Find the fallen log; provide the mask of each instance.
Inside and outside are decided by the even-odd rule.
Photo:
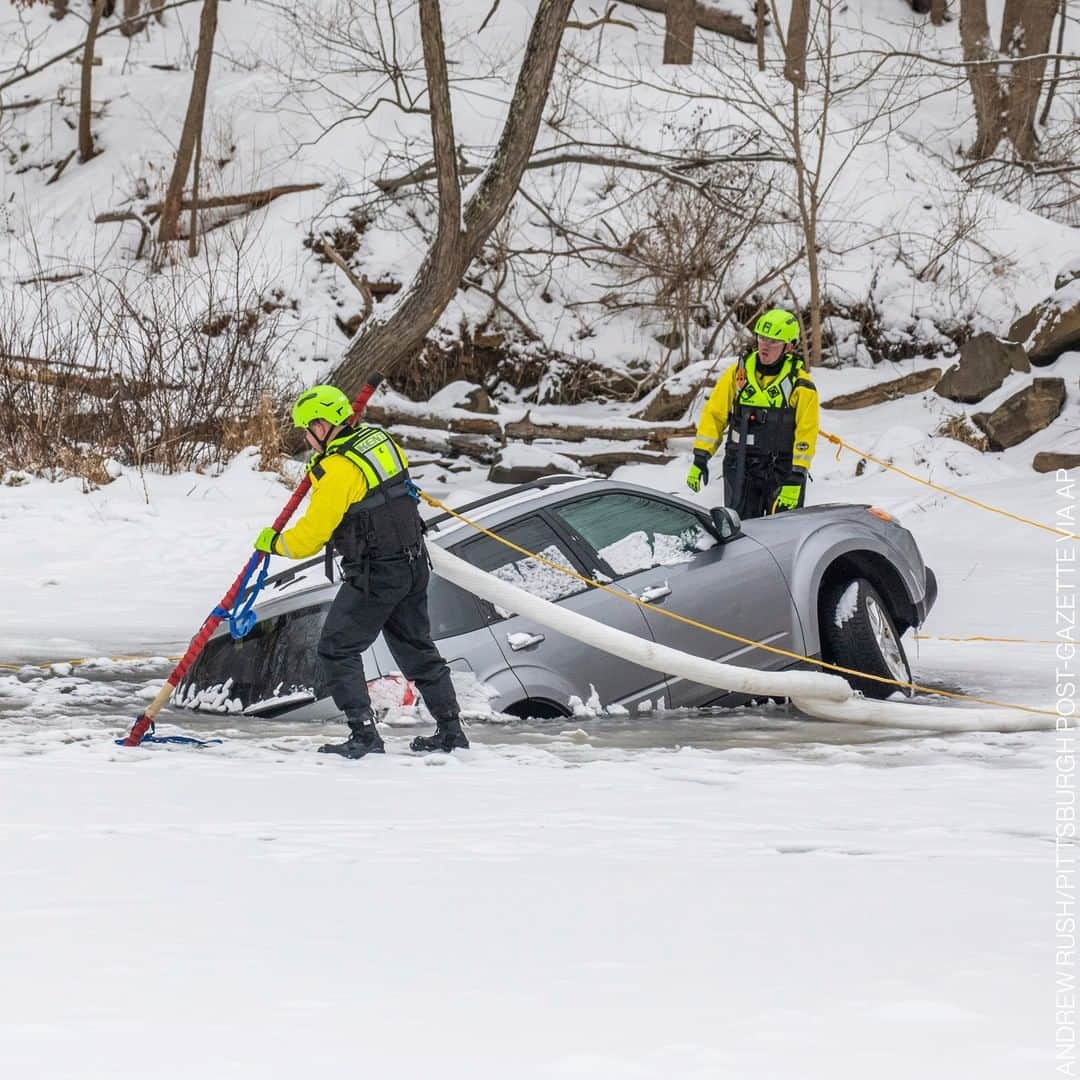
[[[740,42],[751,44],[756,42],[756,32],[754,27],[735,14],[718,10],[699,1],[695,6],[694,18],[697,27],[731,37]],[[623,3],[659,14],[667,14],[669,5],[668,0],[622,0]]]
[[[852,410],[895,400],[901,397],[925,391],[934,387],[941,378],[942,373],[940,368],[932,368],[922,371],[914,372],[900,378],[871,386],[859,391],[844,395],[840,395],[822,403],[822,408],[842,410]]]
[[[487,416],[463,417],[447,417],[434,414],[413,414],[374,404],[369,404],[364,417],[372,423],[383,425],[403,425],[437,430],[457,434],[492,436],[501,439],[504,431],[498,420]]]

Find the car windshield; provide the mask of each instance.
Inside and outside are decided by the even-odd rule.
[[[717,542],[693,513],[660,500],[625,492],[612,492],[573,501],[557,508],[556,513],[575,532],[580,535],[619,576],[658,566],[670,566],[692,561],[696,555],[714,546]]]

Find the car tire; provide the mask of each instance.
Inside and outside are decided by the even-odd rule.
[[[820,612],[822,641],[825,659],[844,667],[868,674],[907,683],[911,682],[910,666],[890,611],[875,587],[864,577],[839,582],[829,587],[823,595]],[[883,699],[900,689],[887,683],[845,674],[850,685],[868,698]]]

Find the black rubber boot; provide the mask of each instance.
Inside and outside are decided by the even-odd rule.
[[[365,718],[349,719],[350,735],[346,742],[338,744],[326,744],[320,747],[318,752],[335,754],[351,759],[358,759],[373,753],[381,754],[385,752],[384,744],[371,715],[367,714]]]
[[[437,727],[432,736],[419,736],[413,739],[410,745],[410,749],[415,752],[430,752],[437,751],[450,752],[456,749],[469,749],[469,742],[463,730],[458,715],[444,719],[437,719]]]

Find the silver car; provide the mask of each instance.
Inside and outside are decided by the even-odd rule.
[[[515,545],[643,601],[634,605],[528,557],[446,514],[429,520],[427,538],[474,565],[592,619],[691,654],[760,669],[807,667],[806,661],[732,640],[705,628],[716,627],[799,656],[829,660],[860,672],[903,682],[911,681],[901,635],[924,621],[936,597],[936,583],[911,534],[881,511],[866,506],[825,504],[743,522],[723,507],[708,511],[681,497],[622,482],[557,476],[497,493],[459,510]],[[742,703],[746,698],[662,674],[582,644],[516,613],[503,611],[433,575],[428,598],[433,635],[453,671],[474,676],[485,688],[494,710],[523,718],[569,715],[575,699],[608,709],[673,708]],[[176,703],[186,707],[301,720],[330,719],[338,713],[323,689],[315,650],[323,620],[339,585],[333,564],[321,558],[291,567],[269,579],[257,606],[258,622],[247,638],[235,642],[221,626],[176,693]],[[395,674],[396,667],[381,636],[364,657],[369,681]],[[885,682],[849,677],[866,696],[884,697],[895,689]],[[667,617],[664,612],[675,612],[700,626]]]

